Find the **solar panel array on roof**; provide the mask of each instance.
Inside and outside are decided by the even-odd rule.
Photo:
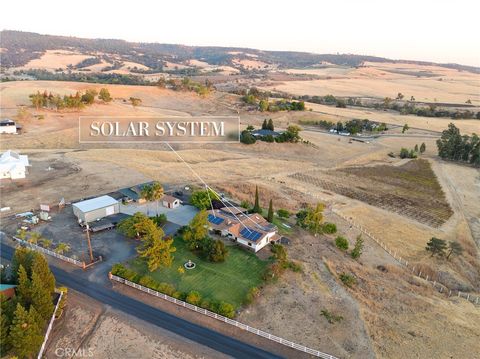
[[[224,221],[224,219],[220,217],[217,217],[211,214],[208,214],[208,221],[216,225],[218,225]]]
[[[249,228],[243,228],[240,232],[241,235],[248,240],[257,241],[262,235],[262,234],[256,231]]]

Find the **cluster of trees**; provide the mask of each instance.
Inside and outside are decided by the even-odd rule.
[[[297,220],[296,221],[297,225],[309,231],[316,236],[317,234],[327,233],[331,234],[336,232],[336,225],[329,223],[323,223],[323,213],[325,206],[321,203],[317,203],[314,207],[310,206],[297,212],[296,216]]]
[[[427,242],[426,249],[431,253],[431,257],[435,256],[444,258],[448,260],[452,254],[459,256],[463,253],[463,248],[459,242],[455,241],[451,241],[448,243],[444,240],[434,237],[433,237]]]
[[[478,135],[474,133],[472,136],[466,135],[461,135],[460,130],[452,123],[450,123],[447,129],[442,132],[441,138],[437,141],[438,155],[443,159],[469,163],[477,167],[480,167],[480,139]]]
[[[323,96],[316,96],[302,95],[299,99],[309,102],[320,104],[335,106],[340,108],[344,108],[348,105],[357,106],[361,106],[362,104],[360,99],[350,98],[346,100],[342,98],[338,98],[330,94]]]
[[[250,89],[243,92],[242,100],[247,104],[256,106],[259,111],[264,112],[292,111],[305,111],[305,101],[297,101],[281,99],[281,100],[270,102],[269,98],[272,94],[268,92],[261,91],[254,87],[250,88]]]
[[[290,101],[283,99],[278,101],[270,102],[267,100],[260,100],[258,104],[258,109],[262,112],[267,112],[290,111],[305,111],[305,101]]]
[[[75,95],[64,95],[62,96],[45,91],[42,94],[39,90],[37,93],[31,94],[29,96],[32,106],[38,110],[41,108],[48,108],[57,110],[61,110],[67,108],[81,109],[86,105],[90,105],[94,103],[96,95],[97,97],[104,102],[110,102],[112,99],[107,88],[101,88],[100,93],[93,89],[89,89],[82,93],[77,91]]]
[[[15,71],[15,74],[20,75],[25,75],[30,76],[37,80],[52,81],[67,81],[91,83],[108,84],[139,85],[144,86],[154,86],[157,84],[140,76],[111,73],[90,73],[64,72],[54,73],[47,70],[39,69],[33,69],[31,70],[25,70]],[[4,79],[7,81],[10,79]]]
[[[425,152],[426,148],[426,147],[425,143],[422,143],[419,148],[418,144],[415,145],[414,149],[407,150],[409,149],[405,148],[401,148],[399,156],[403,159],[406,158],[417,158],[418,156],[418,154],[422,154]]]
[[[375,132],[380,132],[388,130],[386,123],[379,123],[365,119],[362,120],[358,119],[353,119],[345,123],[339,122],[335,123],[331,121],[325,120],[302,120],[301,123],[307,125],[311,125],[318,126],[327,130],[334,129],[340,132],[343,131],[347,131],[353,134],[360,133],[364,131]]]
[[[214,262],[224,262],[228,255],[228,251],[222,240],[214,240],[208,236],[208,215],[205,210],[201,210],[183,230],[182,233],[183,240],[187,243],[187,247],[192,251],[198,254],[209,261]]]
[[[120,222],[118,226],[119,231],[128,237],[140,239],[142,244],[137,247],[137,252],[141,258],[145,258],[149,271],[151,272],[161,267],[170,267],[172,264],[174,259],[173,254],[177,249],[173,246],[173,239],[170,237],[166,237],[162,229],[158,227],[154,220],[148,217],[139,211],[132,216]]]
[[[12,350],[19,358],[33,357],[38,351],[43,341],[43,334],[46,326],[54,310],[53,298],[55,287],[55,279],[49,268],[46,260],[41,254],[19,246],[15,252],[12,262],[11,272],[9,278],[3,269],[0,282],[17,284],[15,297],[8,300],[1,294],[1,322],[0,353],[2,357]]]
[[[185,77],[181,80],[175,79],[164,80],[166,79],[162,77],[157,81],[156,85],[161,88],[169,88],[175,91],[189,91],[196,92],[200,96],[205,96],[209,94],[214,88],[212,83],[207,79],[206,79],[204,84],[194,81],[190,77]]]
[[[25,240],[29,243],[37,245],[41,245],[43,247],[48,249],[52,247],[53,242],[49,239],[44,237],[38,232],[28,232],[22,229],[20,229],[17,234],[18,238]],[[59,242],[54,249],[55,252],[62,255],[70,251],[71,247],[67,244],[62,242]]]
[[[208,298],[203,298],[197,291],[185,292],[179,291],[174,285],[163,282],[158,282],[150,276],[141,276],[136,272],[125,267],[121,264],[115,264],[112,268],[112,274],[165,294],[180,300],[182,300],[227,317],[232,319],[235,315],[235,308],[232,304],[222,301],[209,300]]]

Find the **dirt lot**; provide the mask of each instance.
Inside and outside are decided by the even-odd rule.
[[[70,291],[68,295],[68,303],[63,316],[55,323],[51,338],[48,343],[45,357],[50,358],[86,357],[90,354],[95,358],[156,358],[160,359],[173,358],[225,358],[226,356],[211,349],[185,339],[163,329],[148,324],[137,319],[112,310],[89,298],[76,292]],[[76,351],[78,355],[67,355]]]

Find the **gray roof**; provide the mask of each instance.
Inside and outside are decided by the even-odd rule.
[[[266,129],[260,129],[252,131],[252,135],[255,136],[265,136],[270,135],[274,137],[276,137],[280,135],[281,133],[279,132]]]
[[[74,206],[84,213],[114,205],[118,203],[118,201],[111,197],[106,195],[102,196],[91,199],[71,204]]]

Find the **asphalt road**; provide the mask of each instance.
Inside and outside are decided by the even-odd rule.
[[[87,273],[79,269],[68,273],[56,265],[53,259],[49,261],[51,269],[56,278],[57,282],[82,293],[113,308],[170,331],[178,335],[233,357],[238,358],[279,358],[281,357],[212,330],[190,322],[150,306],[142,302],[121,294],[108,288],[103,285],[88,281],[87,277]],[[1,243],[1,257],[10,261],[14,253],[14,249],[6,243],[6,239],[2,238]]]

